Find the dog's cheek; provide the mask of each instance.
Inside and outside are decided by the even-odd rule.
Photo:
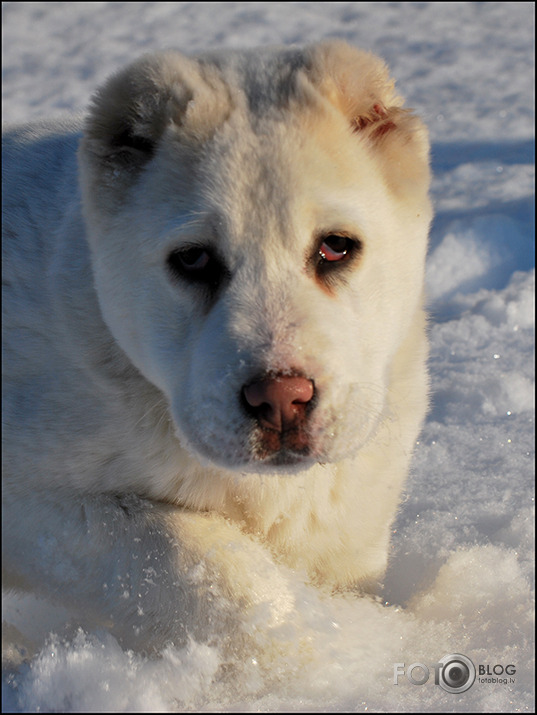
[[[180,346],[180,364],[176,366],[177,371],[169,398],[172,414],[179,437],[191,451],[199,457],[218,462],[220,457],[229,464],[242,464],[247,457],[246,448],[249,433],[247,416],[241,413],[239,397],[242,379],[236,352],[225,338],[225,331],[211,328],[211,321],[203,322],[197,314],[192,317],[193,324],[184,336],[185,344]]]
[[[122,315],[123,321],[129,325],[129,336],[121,340],[122,346],[133,363],[143,375],[148,380],[160,390],[169,403],[173,401],[175,394],[184,392],[184,385],[188,377],[189,347],[194,339],[192,334],[196,324],[196,313],[186,301],[170,300],[166,290],[158,290],[163,287],[154,283],[145,286],[145,299],[140,301],[140,294],[133,305],[131,315]]]
[[[363,308],[365,297],[349,288],[340,291],[339,297],[319,301],[315,329],[317,334],[322,333],[309,347],[316,374],[317,406],[312,415],[312,439],[333,459],[350,454],[357,445],[363,444],[374,430],[383,413],[386,397],[386,368],[373,346],[383,337],[376,334],[379,328],[374,315],[370,316]]]

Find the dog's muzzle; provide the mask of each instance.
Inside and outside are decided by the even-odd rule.
[[[249,383],[242,388],[241,401],[244,409],[255,419],[254,438],[254,459],[268,461],[274,464],[288,464],[296,462],[310,453],[311,445],[308,430],[308,418],[314,406],[316,394],[313,380],[299,375],[276,374],[264,376]]]

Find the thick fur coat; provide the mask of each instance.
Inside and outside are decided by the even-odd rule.
[[[430,220],[428,142],[424,125],[403,105],[381,60],[338,41],[308,47],[214,53],[192,58],[173,52],[146,56],[112,77],[97,93],[85,122],[43,123],[10,130],[4,140],[4,569],[5,586],[39,594],[109,628],[129,647],[154,648],[192,636],[206,638],[217,620],[233,629],[245,610],[262,607],[267,628],[282,621],[293,605],[278,563],[299,570],[312,582],[330,589],[370,589],[381,578],[387,563],[390,529],[427,403],[426,343],[423,297],[424,260]]]

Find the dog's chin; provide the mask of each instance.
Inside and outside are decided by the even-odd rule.
[[[277,439],[272,441],[264,435],[265,439],[260,439],[260,431],[256,430],[237,443],[233,439],[223,442],[219,439],[200,439],[200,434],[188,434],[176,428],[176,434],[181,446],[197,463],[211,471],[220,470],[224,473],[268,475],[272,474],[281,476],[299,474],[307,471],[316,465],[330,464],[353,458],[375,430],[368,430],[359,441],[343,440],[324,440],[311,437],[305,441],[299,438]]]
[[[240,474],[258,474],[263,475],[274,474],[280,476],[298,474],[308,470],[316,464],[328,461],[313,454],[296,453],[292,450],[284,448],[269,453],[265,452],[261,455],[256,449],[246,450],[229,451],[222,449],[216,449],[214,445],[201,444],[190,439],[185,439],[183,435],[180,439],[183,446],[190,455],[203,466],[212,470],[217,469]]]
[[[242,471],[265,473],[271,472],[281,474],[297,474],[310,468],[320,461],[311,455],[297,454],[285,449],[262,458],[254,457],[249,461],[247,467]]]
[[[202,459],[208,464],[239,474],[257,474],[264,475],[273,474],[281,476],[298,474],[308,470],[320,461],[311,455],[299,455],[286,450],[282,450],[276,453],[261,458],[254,455],[244,458],[223,458],[219,456],[204,454]]]

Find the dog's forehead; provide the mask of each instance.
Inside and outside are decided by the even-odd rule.
[[[273,241],[288,247],[296,246],[301,236],[308,241],[312,233],[321,228],[344,228],[343,223],[353,220],[362,194],[372,192],[373,180],[364,181],[364,170],[356,171],[356,164],[349,155],[362,156],[356,142],[343,122],[338,126],[326,120],[319,126],[297,112],[288,112],[282,116],[252,125],[244,116],[232,117],[216,135],[204,152],[198,168],[195,190],[210,223],[221,236],[220,240],[229,240],[234,247],[269,235]],[[365,152],[361,158],[366,165],[369,160]],[[330,140],[322,139],[322,133],[330,134]]]
[[[288,225],[291,219],[291,206],[293,198],[290,188],[292,171],[290,165],[291,157],[287,156],[284,149],[286,132],[283,127],[266,127],[262,133],[256,134],[239,120],[236,125],[229,124],[214,141],[214,147],[200,167],[201,180],[199,184],[207,204],[213,213],[220,214],[233,235],[240,236],[262,227],[274,229]]]

